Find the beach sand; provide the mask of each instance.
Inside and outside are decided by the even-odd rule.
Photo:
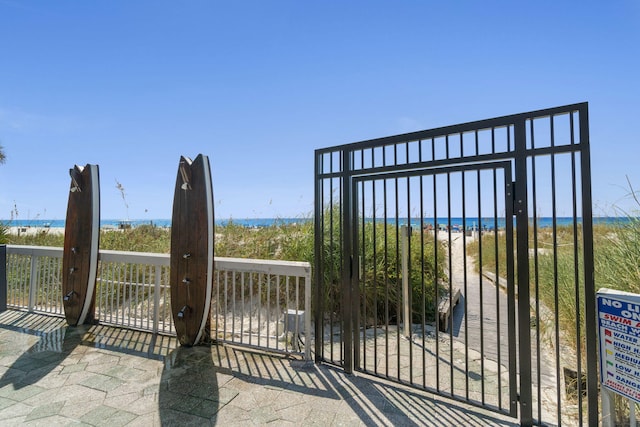
[[[9,234],[14,235],[35,235],[43,233],[54,234],[64,234],[65,229],[62,227],[39,227],[23,226],[19,227],[13,226],[9,228]]]

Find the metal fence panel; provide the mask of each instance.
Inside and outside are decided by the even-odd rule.
[[[514,415],[518,412],[522,424],[596,424],[598,417],[593,242],[587,103],[581,103],[316,150],[316,343],[316,360],[335,364],[349,371],[357,369]],[[459,282],[461,304],[452,309],[459,318],[458,332],[441,333],[435,312],[442,302],[453,306]],[[490,332],[489,324],[499,318],[507,329]],[[495,309],[484,306],[491,294],[497,302]],[[417,350],[402,340],[414,342],[417,337],[423,348]],[[456,271],[452,259],[462,259],[463,268]],[[498,392],[495,398],[487,393],[495,383]],[[566,310],[574,314],[567,328]],[[460,356],[454,361],[457,345],[462,346]],[[407,317],[412,317],[411,327],[402,324]],[[424,269],[427,254],[433,265]],[[433,337],[433,349],[423,350]],[[436,279],[427,286],[423,276]],[[429,363],[429,350],[437,363]],[[475,251],[469,261],[468,248]],[[461,235],[453,238],[456,227]],[[505,254],[516,255],[512,261]]]
[[[218,341],[264,349],[270,351],[303,354],[307,360],[311,358],[312,333],[310,313],[311,305],[311,269],[309,263],[297,262],[226,258],[215,258],[214,300],[212,306],[212,338]],[[96,287],[96,318],[99,322],[115,326],[164,334],[175,334],[170,306],[169,255],[102,250],[100,254]],[[62,316],[61,274],[62,248],[51,248],[8,245],[6,261],[8,304],[11,308]]]

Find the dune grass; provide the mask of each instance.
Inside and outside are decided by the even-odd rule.
[[[584,308],[584,294],[582,290],[584,283],[583,264],[582,227],[563,226],[557,227],[555,236],[551,228],[537,229],[537,240],[533,241],[534,229],[530,225],[529,234],[529,253],[531,294],[538,292],[541,300],[548,308],[553,309],[557,306],[559,326],[568,341],[576,343],[578,324],[583,331],[584,325],[584,309],[576,310],[576,307]],[[635,293],[640,293],[640,219],[629,217],[615,224],[594,226],[594,278],[596,290],[604,287]],[[495,270],[495,238],[482,238],[483,268],[490,271]],[[503,232],[498,237],[498,264],[503,272],[506,266],[506,238]],[[469,245],[468,253],[477,258],[479,253],[478,240]],[[516,244],[514,236],[514,248]]]
[[[289,260],[294,261],[304,261],[313,262],[313,223],[304,220],[298,224],[278,225],[256,229],[234,224],[231,220],[226,226],[215,226],[215,256],[228,257]],[[171,232],[169,228],[158,227],[150,225],[142,225],[133,228],[121,230],[101,230],[100,237],[100,249],[111,250],[158,253],[170,253]],[[64,243],[64,235],[60,233],[54,233],[46,230],[36,234],[6,235],[8,244],[61,247]]]
[[[247,258],[273,260],[305,261],[314,266],[314,221],[302,221],[292,224],[276,224],[267,227],[249,228],[230,221],[223,226],[215,226],[215,255],[219,257]],[[375,313],[378,321],[398,318],[401,308],[401,274],[396,237],[395,226],[388,225],[386,231],[383,224],[365,224],[362,238],[364,243],[362,292],[365,303],[362,309],[370,314]],[[426,239],[420,244],[419,230],[412,237],[413,243],[410,254],[410,264],[421,268],[411,268],[411,281],[414,321],[433,320],[436,307],[435,277],[445,278],[443,256],[436,263],[433,239]],[[100,236],[100,249],[111,250],[158,253],[170,253],[171,229],[147,225],[120,230],[102,230]],[[333,233],[326,233],[322,258],[327,295],[332,295],[326,303],[333,306],[340,303],[335,296],[340,294],[342,283],[339,276],[341,255],[338,230]],[[44,231],[37,234],[8,235],[10,244],[63,247],[65,235]]]

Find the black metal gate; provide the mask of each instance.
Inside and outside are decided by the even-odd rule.
[[[335,364],[350,372],[356,370],[393,380],[516,417],[524,424],[596,424],[598,417],[595,308],[587,103],[583,103],[316,150],[315,273],[316,361]]]

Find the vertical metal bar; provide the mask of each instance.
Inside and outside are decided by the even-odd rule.
[[[594,278],[593,240],[591,181],[590,150],[588,116],[588,103],[579,110],[579,120],[581,155],[580,155],[582,210],[584,261],[585,320],[587,372],[588,425],[595,425],[598,421],[598,393],[597,360],[597,330],[595,289]]]
[[[56,303],[58,308],[56,313],[63,314],[62,291],[62,256],[58,260],[56,271],[57,282],[56,291],[57,289]]]
[[[48,271],[48,266],[50,262],[50,257],[43,257],[43,261],[40,267],[40,276],[42,280],[40,296],[41,296],[40,303],[39,305],[37,299],[35,304],[40,306],[40,309],[37,311],[42,311],[47,312],[48,304],[47,305],[48,299],[49,282]]]
[[[55,271],[56,281],[56,292],[55,301],[57,308],[56,313],[61,314],[63,313],[62,294],[62,258],[60,257],[57,262]],[[99,279],[96,283],[96,287],[98,290]]]
[[[324,221],[323,181],[320,176],[322,172],[322,155],[317,151],[315,152],[314,173],[315,178],[314,185],[314,263],[315,292],[314,296],[315,316],[314,322],[315,326],[315,362],[320,363],[323,359],[324,331],[323,322],[324,309],[323,294],[323,290],[326,285],[323,281],[323,252],[324,231],[322,226]],[[305,343],[306,347],[308,338],[306,336]],[[307,329],[306,333],[310,333]]]
[[[465,171],[460,172],[461,178],[461,193],[462,215],[462,225],[463,255],[462,259],[463,271],[463,286],[465,298],[464,309],[464,325],[465,359],[465,398],[469,401],[469,333],[468,310],[469,300],[467,299],[468,291],[467,263],[466,258],[466,230],[467,226],[466,219],[467,215],[466,200],[466,180]],[[451,312],[453,315],[453,304],[450,305]],[[453,320],[451,323],[451,328],[453,331]],[[480,300],[480,308],[482,304],[482,300]]]
[[[536,217],[537,211],[537,198],[536,156],[534,154],[531,158],[531,186],[533,217],[533,262],[535,291],[536,341],[536,368],[537,375],[536,379],[537,389],[537,410],[538,420],[542,421],[542,411],[541,360],[540,329],[540,306],[538,244],[538,222]],[[533,120],[530,120],[530,132],[531,148],[535,151],[535,136]],[[553,119],[553,115],[550,118],[550,129],[551,145],[554,145],[553,139],[554,135],[553,128],[554,124]],[[561,406],[558,403],[558,412]],[[562,402],[558,398],[557,402]],[[557,420],[561,420],[560,415]]]
[[[241,305],[240,322],[241,326],[240,337],[240,343],[244,343],[245,336],[244,319],[246,307],[245,306],[245,272],[240,273],[241,299]],[[251,331],[248,332],[251,333]]]
[[[406,179],[407,191],[407,267],[407,274],[410,279],[410,272],[412,267],[411,262],[411,237],[412,233],[411,218],[411,196],[410,179],[409,175]],[[411,341],[412,318],[413,288],[413,284],[409,283],[409,290],[406,304],[408,309],[408,314],[404,321],[406,331],[408,326],[407,338]],[[413,376],[413,363],[410,363],[409,368],[409,381],[412,385],[414,383]],[[413,361],[413,346],[409,345],[409,360]],[[409,163],[409,143],[406,143],[406,153],[407,163]]]
[[[35,254],[31,256],[31,266],[30,277],[29,292],[28,311],[31,312],[35,309],[36,297],[37,288],[38,284],[38,269],[40,258],[40,256]]]
[[[530,305],[528,239],[528,219],[527,184],[528,180],[526,142],[526,126],[524,118],[515,122],[515,164],[516,186],[515,192],[516,196],[515,211],[517,230],[516,236],[517,242],[517,259],[518,307],[518,326],[520,374],[520,397],[521,415],[520,420],[522,425],[533,425],[532,412],[531,346],[530,327]]]
[[[577,212],[577,200],[576,165],[575,152],[571,152],[571,179],[572,197],[573,229],[573,249],[574,271],[574,290],[576,309],[576,313],[580,313],[581,309],[580,304],[580,278],[579,255]],[[577,364],[576,369],[577,373],[578,417],[581,423],[583,418],[582,377],[582,359],[581,348],[582,334],[580,320],[580,315],[578,314],[575,321],[576,331],[576,360]],[[570,122],[571,138],[573,141],[573,116],[570,114]]]
[[[498,400],[498,408],[503,409],[502,394],[502,353],[501,348],[502,342],[501,338],[502,334],[501,325],[501,305],[500,300],[501,293],[499,281],[501,276],[499,257],[500,254],[499,245],[498,197],[497,186],[497,172],[494,168],[493,173],[493,219],[494,239],[495,274],[496,279],[495,290],[496,322],[496,326],[497,332],[496,336],[497,356],[497,360]],[[506,183],[511,182],[512,177],[504,171],[504,182],[506,191],[505,206],[512,205],[512,196],[506,187]],[[492,145],[495,150],[494,130],[492,127]],[[511,217],[505,213],[505,221],[512,221]],[[478,263],[481,265],[481,261]]]
[[[562,401],[561,380],[561,361],[560,350],[561,352],[560,339],[561,333],[560,328],[559,309],[560,305],[558,279],[558,243],[557,239],[558,235],[557,224],[556,167],[556,158],[556,154],[551,154],[550,162],[551,184],[552,231],[553,261],[553,269],[554,309],[554,320],[555,350],[556,398],[559,403]],[[562,405],[558,404],[557,409],[557,419],[562,421]],[[551,134],[551,146],[555,145],[553,133]]]
[[[219,329],[219,318],[220,290],[220,270],[216,267],[216,262],[214,259],[214,281],[211,285],[216,287],[212,290],[212,294],[215,294],[215,300],[213,297],[211,302],[213,306],[212,311],[213,318],[211,330],[212,330],[212,338],[216,339],[218,335]]]
[[[223,336],[226,341],[228,331],[227,330],[227,318],[229,310],[228,309],[228,282],[229,272],[225,270],[224,275],[224,290],[222,298],[223,302],[222,310],[223,324]],[[261,305],[259,300],[258,309],[258,324],[260,327],[260,315]],[[259,288],[258,293],[258,298],[260,298],[261,293]]]
[[[447,192],[447,246],[448,268],[449,273],[448,282],[448,299],[449,309],[453,308],[453,268],[452,235],[451,231],[452,227],[452,222],[451,217],[452,213],[451,198],[451,177],[450,172],[446,172]],[[454,342],[452,322],[448,322],[449,326],[449,365],[450,387],[450,395],[455,396],[454,379]],[[448,135],[447,137],[447,159],[448,157]]]
[[[363,320],[362,328],[362,340],[365,345],[362,346],[363,359],[362,362],[362,367],[366,372],[367,368],[367,355],[366,334],[367,312],[368,308],[367,299],[367,287],[366,278],[361,277],[360,273],[367,264],[366,255],[366,223],[365,184],[365,180],[358,183],[361,190],[359,198],[361,202],[360,213],[356,218],[360,223],[360,238],[358,254],[359,254],[358,265],[355,271],[357,286],[360,291],[361,297],[359,303],[362,313],[361,319]],[[361,162],[364,166],[364,155]],[[375,285],[373,288],[375,294]]]
[[[272,275],[267,273],[267,286],[266,309],[266,336],[267,346],[269,346],[270,340],[270,334],[271,312],[271,287]],[[235,333],[235,328],[232,332]],[[235,318],[235,313],[233,315]],[[235,279],[235,274],[234,277]]]
[[[236,328],[235,321],[237,312],[236,311],[236,276],[235,272],[231,272],[232,276],[231,282],[232,288],[232,303],[231,301],[232,309],[231,329],[232,333],[232,341],[235,341],[236,332]]]
[[[50,294],[51,294],[49,303],[51,304],[51,312],[57,313],[59,308],[58,301],[58,289],[61,289],[60,283],[58,273],[59,258],[52,258],[50,273],[51,275],[50,285],[51,289]],[[98,277],[96,275],[96,283]],[[97,282],[96,287],[97,289]]]
[[[505,182],[507,198],[506,205],[505,221],[506,243],[505,253],[506,257],[507,289],[507,306],[508,344],[509,356],[508,354],[509,394],[510,399],[509,406],[509,412],[511,416],[516,416],[518,408],[517,375],[517,366],[516,359],[517,355],[516,340],[517,336],[515,331],[516,323],[515,306],[516,302],[514,260],[514,243],[513,238],[514,234],[513,225],[515,198],[515,185],[509,181],[512,176],[511,168],[508,168],[506,175],[507,178]]]
[[[254,294],[253,289],[254,291],[254,284],[253,279],[255,275],[251,273],[249,273],[249,289],[250,295],[249,297],[250,301],[249,305],[250,305],[251,310],[253,310],[254,304],[253,305]],[[253,332],[253,315],[250,315],[249,320],[249,330]],[[253,333],[249,334],[249,344],[253,343],[252,342],[252,339]]]
[[[365,262],[365,254],[366,246],[364,237],[366,232],[366,200],[365,181],[361,181],[355,186],[354,199],[356,204],[361,201],[359,212],[353,218],[354,222],[354,232],[355,239],[353,279],[355,283],[355,289],[358,295],[357,301],[358,313],[358,319],[356,323],[356,331],[362,330],[362,337],[357,331],[357,346],[355,346],[358,357],[358,367],[366,371],[367,353],[366,338],[367,306],[366,284],[360,274],[362,266]],[[365,149],[360,150],[360,169],[365,169]],[[360,236],[355,236],[358,233],[355,228],[359,228],[361,232]]]
[[[374,354],[373,356],[374,360],[378,360],[378,342],[377,338],[378,318],[378,290],[377,251],[377,220],[376,183],[375,179],[372,183],[372,243],[372,259],[371,263],[373,272],[372,273],[372,278],[374,290],[373,295],[373,325],[374,329],[373,340],[374,349],[373,350]],[[374,363],[374,372],[378,374],[378,364]],[[373,149],[372,152],[372,165],[375,165],[373,154]]]
[[[345,249],[343,245],[345,240],[345,232],[343,220],[344,210],[345,208],[342,203],[343,199],[343,182],[342,178],[339,178],[338,191],[338,202],[337,206],[338,210],[337,219],[338,223],[337,228],[337,237],[339,250],[339,270],[337,273],[338,277],[342,278],[345,273],[344,264],[349,262],[349,260],[345,260],[344,253]],[[347,339],[345,335],[344,319],[337,320],[341,326],[339,329],[340,331],[340,340],[339,342],[340,358],[343,362],[346,360],[345,355],[348,349],[352,349],[352,339],[347,346]],[[346,307],[345,309],[344,304],[341,308],[341,313],[350,308]],[[342,280],[339,285],[344,289],[345,284]],[[341,156],[345,156],[344,151],[340,151]],[[339,164],[342,165],[342,157]],[[352,360],[352,355],[350,355],[351,360]],[[345,296],[343,295],[343,301]]]
[[[123,297],[121,310],[122,314],[122,324],[126,323],[124,318],[125,312],[129,313],[128,317],[126,322],[129,327],[130,323],[131,315],[130,317],[131,307],[131,300],[133,292],[132,293],[134,278],[133,272],[134,270],[134,265],[129,263],[129,272],[128,283],[125,287],[126,291],[128,288],[128,292],[123,292]]]
[[[114,288],[114,284],[117,280],[116,275],[117,274],[116,267],[117,264],[115,263],[105,263],[109,272],[108,277],[110,278],[104,282],[105,288],[104,290],[105,298],[104,308],[105,312],[105,319],[108,317],[110,323],[112,321],[113,305],[113,300],[116,289]]]
[[[477,216],[478,222],[478,259],[477,263],[480,297],[480,344],[481,364],[480,371],[482,376],[481,385],[481,401],[484,406],[485,403],[485,383],[484,379],[485,367],[484,340],[484,304],[483,281],[483,262],[482,239],[483,233],[482,204],[481,202],[482,198],[481,185],[482,177],[479,169],[477,172],[477,186],[476,190],[478,203],[478,212]],[[478,130],[474,131],[475,154],[479,155],[479,137]],[[496,325],[496,335],[499,335],[499,325]],[[496,312],[499,312],[499,305],[496,305]],[[496,168],[491,169],[495,175]],[[500,365],[500,359],[496,365]],[[500,388],[497,393],[500,394]]]
[[[153,332],[158,334],[159,328],[159,308],[160,304],[161,284],[162,269],[160,265],[155,265],[154,290],[154,298],[153,321]]]
[[[341,193],[340,205],[341,213],[341,229],[342,257],[341,280],[343,292],[343,306],[342,310],[344,335],[343,339],[344,349],[344,367],[346,373],[352,373],[354,368],[354,352],[353,343],[354,339],[353,334],[354,308],[351,278],[351,271],[353,266],[352,237],[352,194],[350,170],[351,170],[351,152],[343,149],[342,154],[341,187],[340,185]]]
[[[16,262],[16,267],[12,268],[12,263],[10,259],[9,264],[9,272],[13,271],[16,278],[13,282],[14,283],[8,282],[8,292],[9,304],[15,307],[28,308],[29,277],[31,266],[31,255],[18,255],[14,254],[9,256]],[[12,275],[9,275],[8,280]]]
[[[305,322],[304,328],[305,338],[304,344],[305,360],[311,360],[311,315],[310,317],[311,309],[311,269],[307,267],[304,278],[305,292],[304,298]],[[316,341],[321,338],[315,337]]]
[[[295,287],[295,308],[296,312],[295,321],[295,327],[296,335],[299,332],[298,315],[300,309],[299,304],[299,277],[297,277]],[[287,302],[284,309],[285,317],[285,322],[289,319],[285,316],[287,316],[289,304],[288,306],[289,287],[290,283],[290,277],[286,275],[285,284],[285,293]],[[298,336],[293,336],[292,350],[298,348],[296,340]],[[288,345],[285,339],[285,350],[288,350]],[[278,284],[279,282],[280,275],[278,278]],[[285,330],[285,335],[287,332]],[[306,311],[305,314],[306,317]]]
[[[113,321],[114,313],[116,311],[116,322],[117,320],[117,310],[119,302],[120,296],[120,291],[122,280],[122,271],[124,267],[124,264],[118,263],[118,277],[117,281],[113,281],[112,283],[116,288],[116,292],[112,292],[110,312],[110,321]],[[114,298],[116,302],[116,308],[114,311]]]
[[[47,262],[44,267],[43,271],[46,278],[45,281],[43,300],[43,305],[42,310],[48,313],[53,312],[54,307],[51,296],[53,291],[53,280],[52,271],[54,258],[50,257],[47,257]]]
[[[135,284],[135,304],[133,309],[134,311],[134,326],[138,326],[138,318],[141,316],[138,316],[138,307],[140,307],[139,294],[139,290],[141,286],[144,289],[146,275],[145,274],[146,268],[143,267],[143,271],[141,281],[137,280]],[[136,267],[136,278],[140,277],[140,266],[139,263]],[[131,318],[131,312],[130,310],[129,318]]]
[[[22,274],[20,283],[21,283],[19,295],[16,289],[16,298],[19,298],[19,304],[29,309],[29,298],[30,286],[31,274],[32,256],[28,256],[24,257],[24,266],[21,270]]]
[[[410,311],[409,300],[410,296],[409,279],[409,225],[403,225],[400,227],[401,235],[401,260],[402,282],[403,320],[403,334],[405,338],[409,339],[411,338],[410,315]]]
[[[102,311],[103,296],[102,287],[103,287],[104,267],[104,262],[100,260],[98,268],[98,272],[96,282],[96,318],[102,318],[103,309]],[[61,292],[59,293],[61,294],[56,296],[56,301],[62,304]],[[61,291],[61,286],[57,287]]]
[[[397,356],[396,371],[396,376],[399,381],[401,378],[401,345],[400,321],[402,301],[401,302],[402,295],[401,284],[399,280],[397,280],[397,276],[401,269],[400,262],[400,243],[399,204],[399,178],[395,177],[394,180],[394,195],[395,199],[394,208],[394,221],[395,243],[395,259],[396,279],[395,288],[396,323],[396,327],[395,331],[396,339],[396,352]],[[398,165],[398,145],[394,143],[394,165]]]
[[[10,286],[8,279],[6,284],[7,302],[7,308],[16,305],[15,298],[15,283],[19,286],[22,275],[21,272],[21,259],[14,254],[7,254],[7,261],[5,265],[7,266],[7,270],[6,277],[8,277],[10,271],[13,273],[12,276],[14,279],[14,286]]]
[[[56,296],[57,298],[58,281],[57,270],[58,262],[58,258],[51,258],[49,265],[49,297],[48,304],[52,313],[56,312],[58,307]],[[97,281],[97,275],[96,278]]]
[[[436,390],[440,392],[440,348],[439,343],[440,339],[439,334],[439,325],[438,306],[440,298],[439,285],[439,279],[436,268],[433,281],[435,296],[435,306],[434,311],[436,319],[435,335],[436,357]],[[434,247],[434,265],[438,266],[438,256],[439,250],[438,241],[439,223],[438,225],[437,192],[437,177],[434,173],[433,178],[433,205],[434,227],[433,241]],[[431,137],[431,158],[435,160],[435,139]]]
[[[360,368],[361,364],[361,354],[360,350],[361,346],[360,336],[358,332],[358,329],[361,322],[360,317],[360,289],[358,277],[359,265],[359,260],[357,254],[359,253],[358,230],[358,221],[359,215],[357,211],[358,190],[359,189],[356,181],[352,179],[351,198],[352,202],[351,217],[351,224],[352,230],[350,238],[347,234],[346,238],[352,242],[350,275],[350,280],[351,300],[353,317],[352,320],[352,335],[353,341],[352,345],[354,357],[354,367]]]
[[[383,220],[384,242],[383,251],[384,249],[384,279],[385,299],[384,303],[385,307],[385,359],[389,353],[389,282],[388,273],[389,269],[388,238],[388,209],[387,186],[387,180],[383,179]],[[385,376],[389,378],[389,363],[385,363]],[[384,150],[383,152],[383,158],[384,156]]]
[[[478,258],[477,264],[478,272],[479,297],[480,303],[479,329],[480,339],[480,372],[482,377],[481,384],[481,401],[484,406],[485,402],[485,382],[484,378],[485,368],[484,324],[484,308],[483,269],[482,262],[483,262],[482,239],[483,234],[482,205],[482,200],[481,183],[482,179],[480,171],[479,169],[477,172],[477,186],[476,191],[478,204],[477,208],[478,230],[477,228]],[[500,306],[496,306],[496,310],[497,312]],[[476,144],[477,142],[477,131],[476,133]]]
[[[163,305],[163,326],[164,330],[170,331],[174,330],[173,319],[173,315],[169,312],[170,308],[171,300],[169,279],[170,275],[170,267],[168,266],[164,268],[165,274],[165,280],[162,286],[163,298],[165,302]],[[164,319],[169,319],[169,326],[167,329],[166,323]]]
[[[336,249],[334,242],[334,199],[333,195],[334,189],[334,179],[330,177],[329,194],[329,250],[330,268],[331,286],[328,290],[329,296],[333,302],[333,297],[338,300],[338,297],[333,295],[336,291],[336,285],[333,281],[339,273],[335,271],[335,264],[334,260]],[[330,360],[334,361],[334,350],[333,327],[336,321],[341,321],[341,319],[335,319],[335,310],[329,310],[330,342]],[[339,343],[340,361],[344,366],[344,360],[343,356],[344,344],[343,340],[344,334],[344,325],[341,323],[339,330]],[[330,154],[330,171],[333,172],[333,153]],[[342,286],[340,289],[342,300],[344,297],[344,290]],[[340,310],[344,311],[344,301],[340,306]],[[341,198],[342,191],[339,190]],[[342,254],[340,254],[340,261],[342,258]]]
[[[153,330],[153,317],[151,312],[153,304],[151,303],[152,291],[154,285],[151,279],[155,280],[155,264],[150,264],[145,269],[145,277],[148,277],[143,288],[143,300],[146,306],[146,313],[144,313],[144,319],[146,319],[146,330]],[[151,319],[151,325],[148,323]],[[144,320],[140,321],[144,323]]]
[[[26,270],[27,257],[21,257],[14,255],[17,265],[17,276],[16,286],[12,286],[11,291],[8,290],[11,305],[15,306],[19,305],[21,306],[26,304],[22,300],[26,290],[28,293],[28,289],[25,284]],[[29,259],[29,268],[30,266],[30,256]],[[28,306],[28,298],[26,303]],[[20,298],[20,301],[17,299]]]
[[[7,282],[7,245],[0,245],[0,313],[7,310],[8,283]]]
[[[39,289],[36,293],[36,298],[34,302],[34,310],[42,312],[42,311],[46,311],[46,301],[48,283],[47,278],[47,265],[49,261],[49,257],[45,256],[42,256],[38,268],[38,285]]]
[[[421,175],[419,179],[420,209],[420,250],[421,302],[421,324],[422,346],[423,351],[421,351],[422,373],[422,387],[426,389],[426,351],[423,350],[426,348],[426,338],[426,291],[424,269],[425,258],[424,253],[425,244],[424,235],[425,230],[424,219],[424,175]],[[418,141],[418,161],[423,162],[422,141]],[[437,271],[437,266],[434,267]]]

